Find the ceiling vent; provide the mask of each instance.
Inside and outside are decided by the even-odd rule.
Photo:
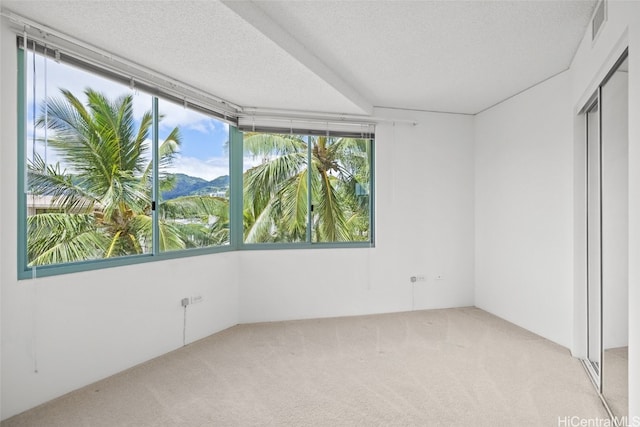
[[[606,0],[601,0],[596,7],[594,15],[592,19],[592,41],[596,39],[596,37],[599,33],[603,25],[606,20]]]

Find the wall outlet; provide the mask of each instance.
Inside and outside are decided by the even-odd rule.
[[[203,301],[203,296],[201,295],[195,295],[197,296],[192,296],[190,299],[190,304],[195,304],[199,303]]]
[[[416,280],[419,281],[426,281],[426,276],[424,274],[420,274],[416,276]]]

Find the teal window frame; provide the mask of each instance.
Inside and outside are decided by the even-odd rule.
[[[154,239],[152,252],[143,254],[32,267],[28,265],[27,246],[27,229],[26,154],[27,88],[25,64],[25,49],[18,47],[17,98],[17,167],[18,173],[17,188],[17,275],[19,280],[23,280],[67,274],[160,261],[243,250],[315,249],[370,248],[375,247],[375,135],[370,136],[369,164],[370,168],[369,199],[369,240],[354,242],[311,242],[309,233],[308,241],[292,243],[244,243],[243,234],[243,133],[233,124],[229,124],[229,173],[230,177],[229,190],[229,228],[230,240],[228,245],[193,248],[176,251],[160,252],[157,244],[158,218],[156,209],[152,214]],[[157,108],[158,96],[153,96],[153,110],[155,118],[152,127],[152,148],[155,157],[157,153]],[[154,160],[154,176],[152,189],[153,199],[159,194],[157,160]]]
[[[124,266],[149,262],[202,255],[227,252],[235,249],[232,241],[225,245],[192,248],[175,251],[160,251],[158,238],[159,222],[157,209],[152,210],[153,234],[152,249],[150,253],[108,258],[39,266],[29,266],[27,251],[27,231],[26,150],[27,138],[26,121],[28,116],[27,111],[27,86],[25,64],[25,50],[19,47],[17,51],[18,55],[18,73],[17,77],[18,101],[17,129],[18,143],[17,159],[18,171],[18,185],[17,192],[18,214],[17,223],[18,237],[17,248],[18,280],[95,270],[105,268]],[[152,169],[153,167],[152,200],[157,202],[159,193],[157,178],[159,174],[157,157],[158,147],[158,126],[159,122],[158,103],[159,97],[152,94],[152,108],[153,120],[151,129]],[[230,182],[230,196],[241,190]],[[232,174],[231,153],[229,153],[229,173]],[[230,213],[230,228],[234,228],[233,222],[234,218]],[[235,128],[230,124],[230,135]]]
[[[239,241],[236,241],[237,247],[241,250],[313,249],[324,248],[330,249],[349,248],[370,248],[375,247],[375,153],[375,137],[372,135],[365,138],[369,140],[370,146],[368,159],[370,171],[369,196],[369,241],[317,242],[312,242],[311,220],[310,220],[312,201],[310,192],[308,193],[307,202],[307,207],[309,214],[307,225],[306,241],[302,242],[283,242],[261,243],[245,243],[243,237],[244,227],[242,214],[243,204],[243,194],[241,194],[240,205],[240,216],[236,218],[236,224],[240,225],[239,236]],[[240,140],[238,144],[240,166],[238,170],[242,171],[243,167],[242,162],[242,157],[244,150],[242,138],[243,132],[238,130],[240,134]],[[311,166],[311,144],[307,144],[307,164]],[[304,130],[290,131],[296,134],[306,134]],[[241,180],[238,185],[243,189],[243,183]],[[243,177],[242,172],[240,177],[240,181]],[[263,132],[268,133],[267,128]],[[280,133],[275,130],[274,133]],[[348,137],[357,137],[353,135]],[[308,173],[309,180],[311,179]]]

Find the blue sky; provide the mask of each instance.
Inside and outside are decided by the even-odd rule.
[[[160,99],[159,106],[160,112],[164,117],[160,127],[159,137],[161,142],[175,126],[180,128],[182,143],[179,154],[169,172],[182,173],[211,180],[219,176],[228,174],[228,154],[223,147],[228,138],[228,124],[212,118],[183,106]],[[134,94],[134,114],[138,120],[145,112],[151,109],[151,96],[129,87],[103,78],[68,65],[46,59],[46,96],[51,97],[60,96],[59,88],[64,88],[69,90],[81,99],[85,88],[89,87],[100,91],[113,99],[124,94]],[[29,52],[28,78],[29,121],[28,126],[29,142],[27,146],[29,157],[31,150],[31,141],[33,133],[33,69],[32,52]],[[36,54],[36,98],[40,104],[45,97],[45,58]],[[58,159],[51,150],[47,150],[48,163],[55,163]],[[37,129],[38,138],[44,137],[44,129]],[[39,144],[38,151],[44,151],[43,144]]]

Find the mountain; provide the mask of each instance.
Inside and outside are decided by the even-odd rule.
[[[168,174],[169,177],[173,176],[175,179],[175,185],[171,190],[162,192],[162,200],[169,200],[185,196],[202,195],[219,194],[227,191],[229,187],[229,176],[227,175],[218,177],[210,181],[197,177],[190,176],[185,174],[178,173],[176,174]]]

